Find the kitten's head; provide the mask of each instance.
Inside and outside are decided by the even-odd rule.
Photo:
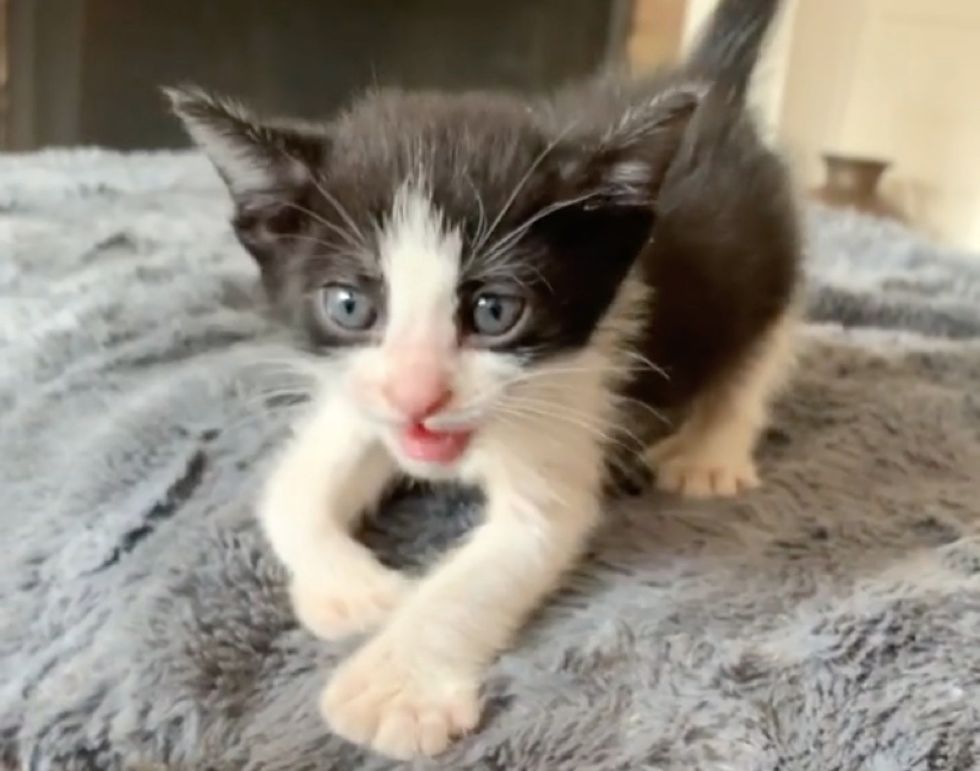
[[[455,466],[472,439],[501,424],[540,416],[564,400],[562,392],[526,391],[548,380],[547,374],[587,369],[579,357],[597,346],[597,330],[607,323],[637,256],[650,236],[656,192],[697,100],[690,91],[672,90],[645,104],[642,123],[623,131],[586,132],[572,126],[551,130],[544,116],[521,101],[504,96],[373,93],[331,122],[313,125],[262,122],[236,105],[194,89],[169,91],[175,109],[227,184],[235,203],[234,230],[256,260],[273,301],[290,315],[329,362],[330,384],[386,443],[407,471],[430,476]]]

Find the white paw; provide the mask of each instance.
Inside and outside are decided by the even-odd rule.
[[[368,746],[377,752],[393,758],[406,760],[418,756],[433,756],[446,749],[453,738],[473,730],[478,723],[480,710],[476,679],[447,673],[440,660],[427,661],[411,655],[413,651],[393,635],[383,633],[357,652],[336,671],[323,693],[321,700],[321,712],[333,731],[349,741]]]
[[[393,571],[379,567],[376,574],[356,576],[339,575],[331,584],[306,582],[301,579],[294,580],[290,588],[291,599],[294,612],[300,624],[319,638],[333,640],[370,631],[378,626],[398,607],[412,589],[410,580]]]
[[[760,481],[750,450],[742,449],[738,450],[692,441],[684,437],[670,437],[651,449],[650,455],[656,471],[657,486],[663,490],[693,498],[730,497],[758,487]]]

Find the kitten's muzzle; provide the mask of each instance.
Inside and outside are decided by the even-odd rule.
[[[388,403],[408,424],[421,424],[444,408],[451,400],[453,395],[448,378],[439,371],[416,371],[388,380],[382,387],[381,392]]]
[[[413,424],[400,435],[401,450],[410,459],[417,462],[447,466],[453,464],[465,453],[472,437],[472,431],[431,431],[421,424]]]

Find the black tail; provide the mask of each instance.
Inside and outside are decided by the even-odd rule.
[[[780,0],[721,0],[717,8],[700,34],[696,45],[687,62],[687,67],[694,76],[722,86],[738,99],[743,97],[748,86],[769,28],[780,7]]]

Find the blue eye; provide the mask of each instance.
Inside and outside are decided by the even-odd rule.
[[[491,291],[484,291],[474,297],[471,309],[471,325],[475,333],[490,338],[501,337],[512,331],[525,316],[526,303],[523,297],[517,295]]]
[[[345,284],[330,284],[321,288],[318,300],[320,316],[327,325],[343,332],[361,332],[371,329],[377,321],[378,313],[374,299],[361,288]]]

